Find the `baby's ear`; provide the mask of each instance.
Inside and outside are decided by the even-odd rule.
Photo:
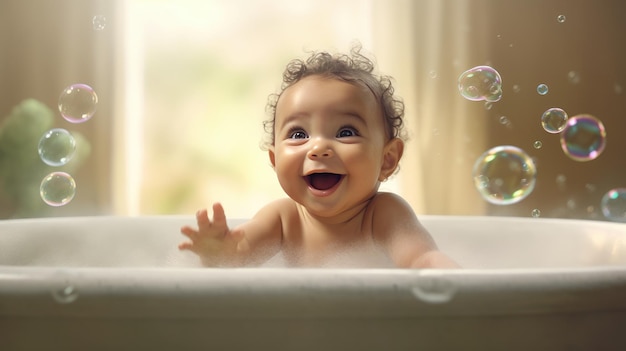
[[[269,147],[268,148],[268,154],[271,164],[274,169],[275,165],[275,156],[274,147],[273,145]]]
[[[393,174],[396,169],[403,154],[404,146],[404,142],[399,138],[394,138],[387,142],[384,148],[383,161],[381,167],[379,178],[378,177],[379,181],[384,181]]]

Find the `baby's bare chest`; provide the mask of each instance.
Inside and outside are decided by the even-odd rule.
[[[386,266],[390,262],[379,246],[373,241],[370,228],[333,228],[309,226],[309,227],[295,226],[291,228],[286,228],[281,251],[288,265],[299,267],[373,267]]]

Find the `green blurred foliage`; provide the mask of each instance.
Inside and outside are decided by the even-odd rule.
[[[80,164],[89,154],[91,150],[90,144],[82,134],[70,131],[76,140],[76,153],[70,162],[61,168],[48,166],[40,158],[38,152],[38,143],[43,134],[53,126],[54,118],[54,112],[44,104],[34,99],[26,99],[15,107],[0,126],[0,218],[21,218],[46,216],[50,209],[40,198],[39,191],[41,180],[49,173],[55,171],[71,172],[77,169]]]

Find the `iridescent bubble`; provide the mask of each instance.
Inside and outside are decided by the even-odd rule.
[[[502,80],[499,73],[496,70],[489,66],[477,66],[466,71],[461,74],[458,79],[458,88],[462,96],[467,99],[473,101],[481,101],[496,102],[500,100],[502,96]]]
[[[560,141],[562,149],[567,156],[576,161],[590,161],[596,159],[603,151],[606,145],[606,132],[603,123],[595,117],[591,115],[582,114],[573,117],[568,120],[566,125],[561,134]]]
[[[85,84],[74,84],[64,89],[59,98],[58,107],[61,114],[64,119],[71,123],[80,123],[88,121],[94,114],[96,110],[98,99],[97,95],[91,87]]]
[[[536,167],[534,162],[528,154],[521,149],[514,146],[505,145],[495,147],[486,151],[476,161],[473,168],[473,177],[476,189],[485,200],[493,204],[500,205],[507,205],[519,202],[526,198],[534,190],[536,179]]]
[[[531,213],[532,217],[537,218],[541,216],[541,211],[538,209],[536,208],[531,211]]]
[[[76,184],[73,178],[68,174],[64,172],[53,172],[44,177],[40,185],[40,195],[43,201],[48,205],[56,207],[65,205],[71,201],[74,198],[76,189]]]
[[[609,190],[603,197],[601,201],[601,207],[604,217],[610,220],[620,222],[626,222],[626,188],[614,188],[616,189]]]
[[[550,108],[543,113],[541,119],[541,123],[544,130],[549,133],[558,133],[562,131],[566,126],[568,118],[567,113],[563,109],[559,108]]]
[[[557,17],[557,21],[560,23],[564,23],[566,20],[566,16],[561,14],[562,15],[558,15]]]
[[[538,94],[542,95],[546,95],[548,92],[548,86],[545,84],[542,83],[537,86],[537,90]]]
[[[106,25],[106,17],[102,15],[95,15],[92,20],[93,28],[94,30],[99,31],[105,29]]]
[[[74,138],[67,130],[60,128],[48,130],[41,138],[38,145],[38,152],[41,159],[45,164],[52,166],[61,166],[66,164],[74,155],[76,148],[76,143]]]

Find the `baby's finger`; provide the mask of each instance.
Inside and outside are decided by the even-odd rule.
[[[178,245],[179,250],[183,251],[187,250],[192,251],[194,251],[194,247],[193,243],[189,242],[183,242]]]
[[[211,225],[211,223],[208,217],[208,213],[206,209],[200,209],[196,214],[196,218],[199,229],[199,231],[204,231],[209,229]]]
[[[194,239],[198,233],[196,230],[191,227],[187,226],[183,226],[182,228],[181,226],[180,232],[187,237],[192,240],[194,240]]]
[[[224,231],[227,227],[227,223],[223,207],[220,203],[214,203],[213,206],[213,225],[219,229]]]

